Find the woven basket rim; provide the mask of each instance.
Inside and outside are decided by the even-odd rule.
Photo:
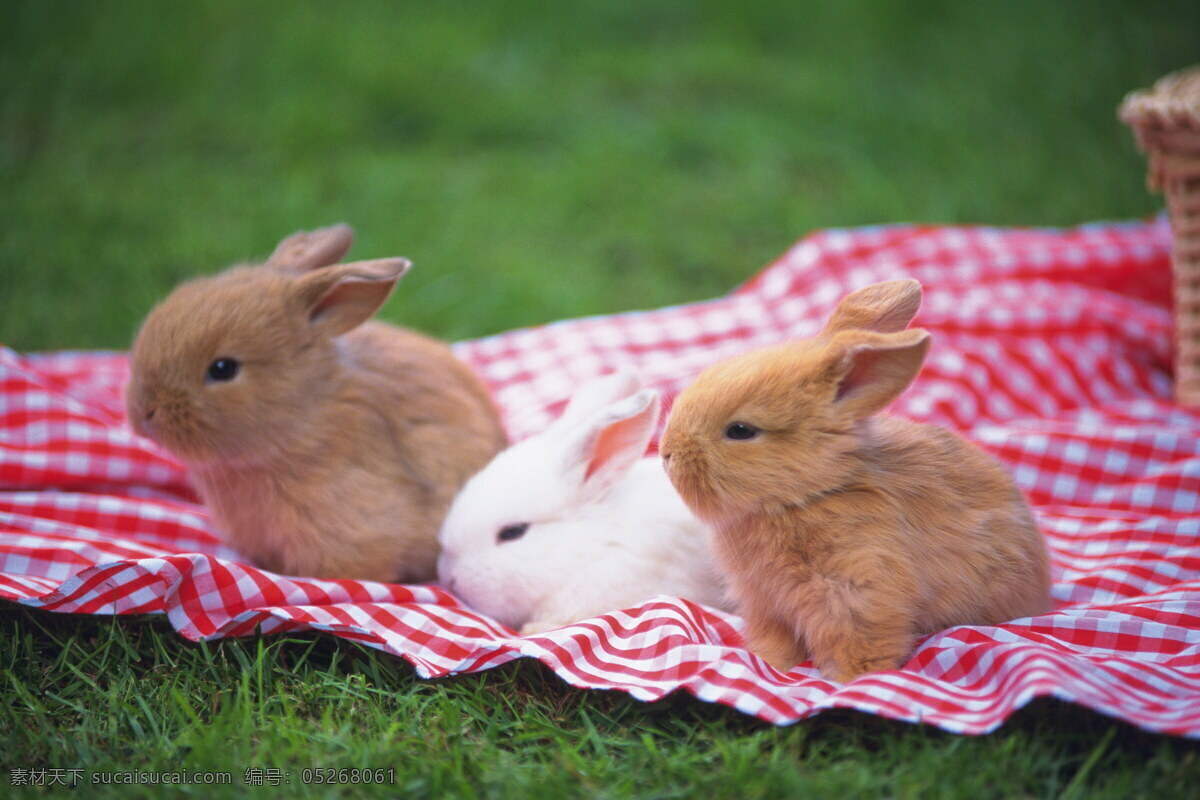
[[[1119,107],[1118,116],[1125,123],[1135,127],[1153,126],[1160,127],[1200,128],[1200,64],[1168,74],[1160,79],[1151,87],[1132,92],[1126,96]]]

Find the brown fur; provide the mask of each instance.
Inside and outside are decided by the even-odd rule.
[[[131,425],[167,448],[188,465],[197,487],[232,546],[258,564],[279,572],[333,578],[421,581],[435,578],[438,528],[456,490],[506,444],[498,416],[483,385],[445,344],[401,327],[364,321],[381,305],[408,264],[400,259],[329,266],[347,250],[349,229],[341,226],[287,238],[265,266],[239,267],[180,286],[149,315],[134,344],[127,402]],[[242,363],[237,379],[226,382],[205,381],[212,360],[229,357]]]
[[[929,343],[928,332],[903,329],[916,313],[921,293],[916,281],[895,281],[862,289],[844,299],[820,336],[742,355],[708,369],[677,399],[660,447],[673,483],[693,511],[716,528],[715,551],[730,579],[732,595],[746,621],[749,647],[783,672],[811,656],[825,675],[841,682],[873,670],[899,668],[909,657],[916,637],[958,624],[992,624],[1044,612],[1049,608],[1049,564],[1045,544],[1022,494],[999,464],[973,445],[943,428],[874,415],[902,392],[917,374]],[[723,433],[733,421],[751,425],[762,431],[750,441],[729,440]]]

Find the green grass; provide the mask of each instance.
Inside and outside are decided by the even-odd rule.
[[[1200,14],[1191,3],[870,3],[637,2],[353,3],[332,11],[320,3],[67,3],[0,3],[0,341],[18,349],[125,348],[145,311],[182,278],[265,253],[286,233],[343,219],[357,226],[362,257],[407,254],[417,265],[384,314],[456,340],[575,315],[659,306],[722,294],[814,228],[898,221],[1052,225],[1149,214],[1158,204],[1143,189],[1144,162],[1113,112],[1123,93],[1199,57]]]
[[[478,3],[0,2],[0,342],[19,350],[125,348],[144,313],[180,279],[265,253],[290,231],[346,220],[358,229],[357,257],[406,254],[417,264],[383,315],[453,340],[567,317],[680,303],[723,294],[813,228],[905,221],[1060,226],[1155,213],[1161,202],[1144,191],[1144,162],[1113,112],[1123,93],[1199,59],[1200,6],[1193,2],[686,2],[512,2]],[[619,694],[574,691],[536,664],[524,663],[476,676],[425,682],[399,660],[323,635],[189,645],[160,620],[75,619],[7,607],[0,608],[0,768],[205,769],[287,768],[293,796],[339,794],[297,784],[304,766],[395,766],[398,784],[379,793],[408,796],[814,796],[1079,797],[1184,796],[1200,777],[1195,744],[1141,733],[1071,706],[1039,700],[990,737],[965,738],[839,711],[780,730],[683,696],[647,706]]]
[[[76,618],[13,609],[0,612],[0,665],[9,702],[0,706],[0,730],[14,731],[4,749],[6,765],[76,766],[87,776],[114,771],[231,770],[234,783],[224,792],[201,786],[184,787],[197,796],[237,796],[247,767],[278,768],[290,776],[289,796],[562,797],[591,794],[613,797],[935,797],[1007,798],[1020,797],[1126,798],[1184,796],[1197,779],[1197,744],[1145,733],[1053,701],[1036,702],[991,736],[968,738],[846,712],[834,712],[782,729],[678,695],[648,706],[619,693],[568,691],[549,670],[525,660],[475,678],[420,681],[405,663],[356,644],[327,637],[287,636],[193,644],[178,640],[165,622]],[[305,768],[394,767],[395,785],[335,789],[302,783]],[[101,787],[97,796],[126,796],[127,787]]]

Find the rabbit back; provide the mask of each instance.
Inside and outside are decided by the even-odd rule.
[[[289,574],[415,582],[434,579],[437,554],[437,529],[456,490],[503,446],[503,433],[486,393],[467,367],[454,359],[445,345],[415,332],[382,323],[366,323],[337,342],[344,372],[332,376],[333,390],[318,401],[304,419],[305,431],[290,441],[287,450],[266,461],[240,464],[219,461],[192,465],[192,473],[204,499],[234,547],[264,567]]]
[[[389,427],[397,435],[393,445],[406,455],[405,463],[413,465],[416,473],[434,486],[441,517],[457,490],[507,444],[506,436],[493,403],[485,387],[468,366],[456,358],[447,344],[412,330],[380,322],[366,323],[342,338],[342,355],[356,391],[361,391],[371,405],[384,411]]]

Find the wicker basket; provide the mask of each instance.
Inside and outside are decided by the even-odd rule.
[[[1164,192],[1174,237],[1173,252],[1176,353],[1176,398],[1182,404],[1200,407],[1200,70],[1199,66],[1165,76],[1150,89],[1131,93],[1120,106],[1119,117],[1134,130],[1139,145],[1149,158],[1148,184],[1151,189]]]

